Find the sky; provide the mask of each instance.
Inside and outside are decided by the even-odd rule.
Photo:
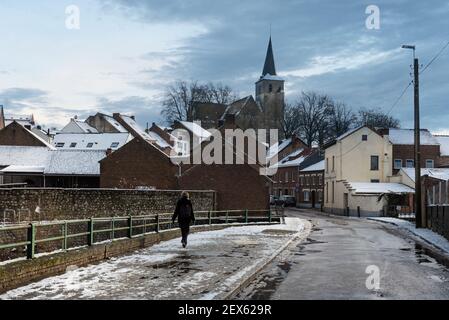
[[[0,104],[4,105],[6,115],[33,114],[38,122],[50,126],[62,127],[75,115],[82,119],[99,111],[109,113],[118,112],[134,114],[140,123],[163,122],[160,113],[165,88],[176,81],[220,82],[229,85],[242,97],[254,93],[254,84],[261,75],[271,28],[277,71],[286,81],[286,97],[289,102],[296,101],[302,91],[314,91],[329,95],[351,107],[355,112],[361,108],[380,108],[401,120],[402,127],[413,127],[413,87],[409,88],[400,101],[393,105],[411,80],[412,51],[401,49],[402,44],[416,44],[418,57],[424,68],[449,40],[449,1],[372,0],[368,1],[300,0],[269,1],[265,0],[70,0],[13,1],[1,0],[0,5]],[[437,133],[449,133],[449,47],[421,74],[421,125]],[[379,9],[379,29],[367,28],[366,21],[372,14],[365,9],[373,5]]]

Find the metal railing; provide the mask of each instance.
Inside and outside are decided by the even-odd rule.
[[[95,218],[61,221],[44,222],[10,226],[0,227],[0,233],[5,232],[10,233],[18,233],[14,238],[20,237],[19,234],[23,233],[23,241],[16,242],[0,243],[0,250],[22,247],[26,248],[26,258],[31,259],[35,258],[36,250],[37,245],[60,241],[60,248],[65,251],[75,247],[90,246],[103,241],[113,241],[118,239],[117,234],[126,232],[126,238],[132,238],[144,236],[150,233],[158,233],[164,230],[174,229],[177,225],[172,223],[172,213],[159,214],[136,216]],[[249,224],[258,222],[273,223],[280,223],[283,215],[274,210],[229,210],[227,211],[203,211],[195,212],[196,219],[194,225],[230,224],[235,223]],[[45,228],[55,228],[59,231],[51,230],[52,236],[38,237],[39,231],[45,231]],[[84,245],[69,245],[69,241],[75,239],[84,242]],[[43,248],[41,253],[56,251]],[[99,235],[103,235],[104,240],[94,240]]]

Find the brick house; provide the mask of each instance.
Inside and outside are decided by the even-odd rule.
[[[324,196],[324,174],[325,160],[321,160],[309,166],[307,165],[299,171],[299,184],[298,201],[301,207],[320,208],[322,207]],[[321,158],[320,152],[315,153]],[[312,155],[311,158],[315,156]]]
[[[53,147],[46,141],[22,125],[15,121],[13,121],[0,131],[0,145],[9,146],[23,146],[46,147],[52,149]]]
[[[414,133],[414,129],[382,129],[377,130],[380,134],[387,138],[392,145],[392,171],[393,175],[397,174],[401,168],[415,168],[415,163]],[[422,129],[420,134],[421,146],[420,145],[421,153],[421,161],[420,168],[431,168],[438,167],[440,163],[440,144],[436,138],[426,129]]]
[[[180,169],[179,166],[173,163],[168,155],[152,144],[145,140],[140,138],[134,138],[133,140],[104,159],[100,161],[100,188],[134,189],[140,187],[144,187],[160,189],[178,189],[177,178]]]

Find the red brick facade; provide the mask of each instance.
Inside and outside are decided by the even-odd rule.
[[[414,151],[415,149],[413,145],[393,145],[393,160],[392,166],[393,170],[393,174],[397,174],[400,170],[399,166],[395,166],[395,162],[400,159],[403,167],[407,167],[407,161],[414,166],[414,158],[415,156]],[[429,166],[427,161],[432,161],[434,167],[438,167],[440,164],[440,145],[421,145],[420,150],[421,148],[421,168],[425,168]]]
[[[31,146],[46,147],[48,146],[45,142],[41,140],[31,132],[18,123],[17,122],[13,122],[0,131],[0,145],[13,146]]]
[[[100,172],[101,170],[100,184],[101,188],[108,188],[131,189],[142,186],[149,187],[154,187],[158,189],[178,189],[177,178],[179,167],[171,162],[170,158],[151,144],[139,138],[136,138],[101,161],[100,162]]]

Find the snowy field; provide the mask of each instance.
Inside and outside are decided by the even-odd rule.
[[[235,286],[241,279],[283,247],[289,240],[305,232],[305,221],[295,218],[286,218],[286,223],[282,225],[233,227],[223,230],[191,234],[187,249],[182,249],[179,238],[138,251],[131,255],[115,258],[102,263],[81,268],[69,267],[65,274],[40,281],[8,292],[0,296],[0,299],[53,299],[57,300],[70,299],[196,299],[211,299]]]

